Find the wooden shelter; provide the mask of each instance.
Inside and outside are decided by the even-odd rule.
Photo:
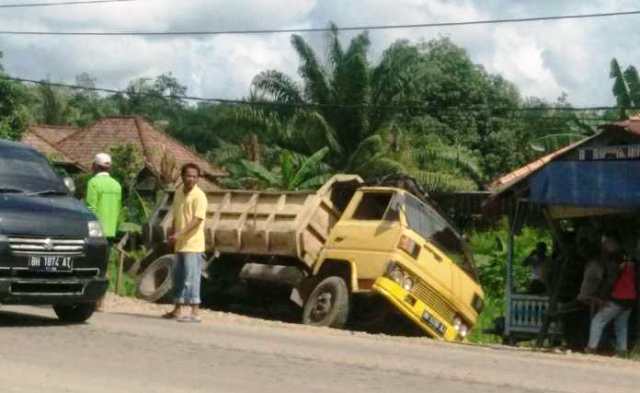
[[[600,230],[616,230],[625,238],[624,246],[628,254],[635,254],[640,234],[640,228],[630,224],[640,217],[640,117],[601,126],[597,134],[558,150],[532,162],[490,183],[491,196],[485,207],[489,213],[495,205],[509,203],[509,232],[504,325],[500,332],[505,340],[510,343],[537,337],[537,344],[542,346],[546,338],[562,333],[563,327],[563,314],[572,310],[565,305],[572,304],[576,308],[575,296],[579,287],[582,272],[575,273],[580,267],[575,265],[577,247],[582,231],[586,234],[588,227]],[[514,288],[513,266],[514,244],[515,237],[528,219],[547,226],[553,236],[556,258],[551,267],[547,295],[535,295],[516,292]],[[567,301],[574,295],[574,302]]]

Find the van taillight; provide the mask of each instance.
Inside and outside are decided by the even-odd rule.
[[[420,247],[415,241],[404,235],[402,235],[398,244],[398,248],[404,251],[410,255],[414,258],[417,258],[420,252]]]

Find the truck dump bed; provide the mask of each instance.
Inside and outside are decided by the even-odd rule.
[[[316,192],[288,192],[227,190],[207,191],[208,207],[205,229],[207,250],[238,254],[295,257],[310,266],[316,259],[334,225],[338,220],[357,186],[362,183],[362,179],[352,175],[335,175]],[[173,218],[170,210],[173,199],[173,193],[168,193],[150,221],[151,232],[148,240],[152,243],[164,242]]]

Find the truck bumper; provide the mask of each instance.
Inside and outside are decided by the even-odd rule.
[[[70,278],[51,280],[53,279],[32,279],[4,278],[0,279],[0,303],[5,304],[38,305],[51,305],[66,304],[91,303],[95,302],[105,294],[108,288],[108,279],[101,277],[97,277],[89,279]]]
[[[460,337],[454,327],[427,305],[418,299],[395,282],[385,277],[379,277],[373,284],[373,290],[385,298],[399,311],[413,322],[419,327],[429,336],[435,339],[447,341],[463,341],[462,337]]]

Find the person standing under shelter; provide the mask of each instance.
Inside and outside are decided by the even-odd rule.
[[[86,196],[85,200],[88,207],[97,217],[101,225],[104,235],[111,246],[116,235],[122,200],[122,186],[109,174],[112,164],[111,156],[105,153],[100,153],[95,156],[92,168],[95,174],[88,182]],[[104,297],[98,301],[96,308],[98,311],[102,310]]]
[[[637,298],[636,285],[635,264],[629,260],[623,260],[619,252],[620,248],[619,242],[613,236],[606,236],[603,241],[603,249],[607,252],[603,256],[604,258],[600,267],[601,271],[601,282],[598,289],[599,294],[595,297],[598,310],[592,318],[590,329],[589,340],[586,352],[591,353],[596,352],[604,330],[610,321],[614,321],[616,341],[616,351],[621,354],[627,353],[628,328],[629,316]]]
[[[524,260],[523,265],[531,267],[531,276],[529,285],[527,291],[528,294],[544,294],[547,290],[545,283],[546,270],[548,269],[549,259],[547,255],[547,245],[543,242],[538,242],[534,251],[532,251],[528,257]]]
[[[180,322],[200,322],[199,312],[200,298],[200,284],[203,254],[205,250],[205,236],[204,231],[206,214],[208,205],[206,194],[196,185],[202,172],[196,164],[188,163],[181,168],[181,174],[183,185],[176,190],[172,206],[173,224],[170,228],[168,242],[173,246],[177,257],[177,261],[174,271],[174,299],[175,305],[172,311],[162,316],[170,320],[174,318]],[[189,313],[185,313],[185,308],[189,309]]]

